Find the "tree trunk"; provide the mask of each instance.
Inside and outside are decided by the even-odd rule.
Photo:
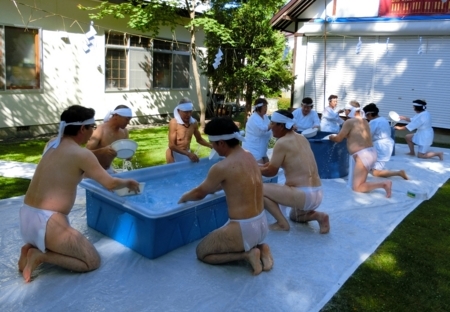
[[[251,86],[247,85],[245,98],[246,100],[246,106],[245,113],[246,111],[245,124],[250,114],[251,116],[252,100],[253,89]]]
[[[193,74],[196,86],[196,91],[199,103],[200,111],[200,130],[202,133],[205,125],[205,111],[206,111],[202,94],[200,80],[200,76],[198,68],[197,57],[197,49],[195,39],[195,30],[194,26],[190,26],[190,31],[191,56]],[[190,10],[189,12],[191,21],[195,19],[195,1],[191,1]]]

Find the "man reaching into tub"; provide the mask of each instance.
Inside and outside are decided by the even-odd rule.
[[[98,159],[103,168],[107,170],[110,173],[115,173],[111,167],[112,162],[117,155],[117,153],[111,146],[112,143],[118,140],[129,138],[129,134],[126,128],[132,117],[132,110],[125,105],[119,105],[114,110],[108,112],[104,119],[104,123],[98,126],[96,130],[93,133],[86,146],[90,150],[91,150]]]
[[[132,191],[139,192],[139,184],[136,180],[112,178],[101,166],[92,152],[79,146],[86,143],[92,134],[95,125],[94,110],[77,105],[72,105],[62,113],[58,137],[48,144],[34,174],[19,212],[19,219],[20,231],[25,244],[21,249],[18,266],[26,282],[30,282],[32,273],[41,263],[51,263],[75,272],[86,272],[94,270],[100,266],[100,258],[94,246],[79,232],[70,226],[68,217],[76,198],[78,184],[84,176],[94,179],[108,189],[127,187]]]
[[[345,137],[347,140],[347,148],[350,155],[349,163],[348,187],[351,187],[354,192],[369,192],[378,188],[383,188],[386,192],[386,197],[391,197],[392,181],[388,180],[373,182],[366,182],[368,174],[373,168],[377,160],[377,152],[372,142],[371,134],[369,124],[366,120],[361,117],[360,111],[355,111],[354,117],[345,121],[340,132],[336,135],[330,135],[329,140],[336,142],[341,142]]]
[[[169,146],[166,152],[166,162],[169,163],[185,161],[199,162],[199,157],[190,150],[190,145],[193,135],[194,135],[198,144],[211,148],[212,148],[211,144],[204,140],[200,133],[197,121],[192,117],[193,105],[191,100],[187,98],[182,98],[177,106],[174,110],[174,118],[169,121],[169,133],[168,138],[169,142]]]
[[[288,231],[290,227],[289,223],[280,208],[291,207],[289,217],[292,221],[299,222],[318,221],[321,234],[329,233],[330,227],[328,214],[314,210],[321,204],[323,193],[321,183],[315,159],[309,143],[305,137],[296,133],[293,129],[294,122],[292,114],[285,110],[279,110],[273,113],[271,119],[273,136],[278,139],[274,147],[270,161],[260,168],[262,175],[270,177],[276,175],[281,167],[284,171],[286,181],[284,185],[272,183],[265,183],[263,187],[264,191],[264,206],[272,215],[276,219],[276,223],[269,226],[273,230],[281,230]]]
[[[262,243],[268,231],[267,221],[263,206],[263,187],[262,178],[256,161],[252,154],[242,148],[239,144],[239,140],[243,140],[237,127],[231,119],[227,117],[215,118],[206,124],[205,131],[216,152],[221,156],[225,156],[225,159],[213,165],[210,169],[205,180],[198,186],[182,195],[178,203],[200,200],[222,188],[225,192],[228,209],[229,221],[223,226],[207,235],[199,244],[196,251],[198,259],[209,264],[218,264],[241,260],[245,260],[252,266],[254,275],[258,275],[262,270],[269,271],[273,265],[273,261],[269,246]]]

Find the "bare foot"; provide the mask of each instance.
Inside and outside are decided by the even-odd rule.
[[[330,230],[329,218],[328,214],[324,213],[321,213],[321,215],[317,220],[319,224],[320,228],[320,232],[321,234],[325,234],[329,232]]]
[[[262,263],[262,268],[264,271],[268,271],[272,269],[273,265],[273,259],[269,246],[266,244],[259,244],[261,245],[257,245],[257,247],[260,251],[260,255],[261,255],[260,259]]]
[[[385,189],[386,193],[386,197],[389,198],[391,197],[392,185],[392,181],[388,180],[384,182],[384,184],[383,188]]]
[[[278,222],[276,223],[270,224],[269,227],[271,230],[278,231],[288,231],[290,230],[290,226],[288,222],[286,225],[280,224]]]
[[[33,247],[31,244],[27,244],[23,246],[22,246],[19,260],[18,261],[18,268],[21,273],[25,267],[27,263],[27,254],[29,249]]]
[[[443,152],[438,152],[436,153],[440,160],[442,161],[443,159]]]
[[[406,180],[409,180],[409,178],[404,170],[400,170],[399,173],[402,178]]]
[[[406,153],[406,155],[413,156],[415,156],[415,153]]]
[[[252,248],[250,251],[246,252],[246,260],[249,262],[253,269],[253,275],[257,275],[261,273],[262,271],[262,266],[260,258],[260,250],[257,248]]]
[[[43,262],[39,259],[42,254],[42,252],[35,248],[30,248],[27,253],[27,261],[26,265],[23,270],[23,275],[24,279],[27,283],[31,281],[31,275],[34,270]]]

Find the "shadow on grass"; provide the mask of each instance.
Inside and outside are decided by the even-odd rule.
[[[422,203],[412,212],[362,265],[355,272],[321,311],[326,312],[333,311],[450,311],[450,211],[448,203],[450,202],[450,180],[448,180],[431,199]]]

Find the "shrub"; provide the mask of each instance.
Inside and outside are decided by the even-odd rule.
[[[291,105],[291,99],[289,98],[280,98],[278,101],[277,106],[278,104],[278,109],[282,109],[289,110]]]

